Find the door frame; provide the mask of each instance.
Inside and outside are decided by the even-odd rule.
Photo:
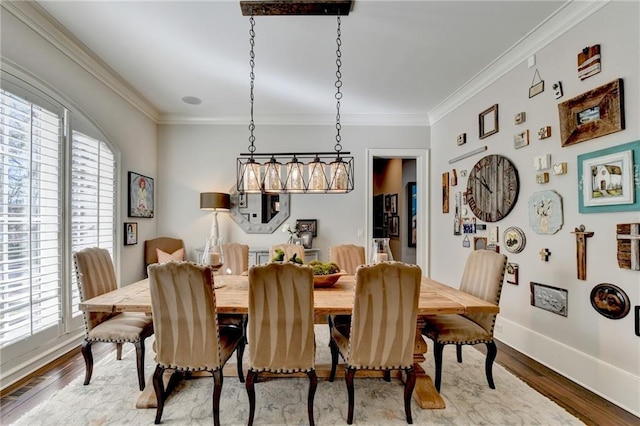
[[[367,260],[369,257],[369,251],[372,243],[373,227],[372,212],[373,214],[373,163],[374,157],[389,159],[393,158],[414,159],[416,164],[417,200],[418,212],[416,224],[418,231],[416,249],[416,262],[422,269],[423,276],[429,276],[429,231],[429,222],[428,218],[429,206],[429,149],[366,149],[367,157],[366,200],[366,242]]]

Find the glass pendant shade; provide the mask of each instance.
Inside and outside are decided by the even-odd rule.
[[[386,261],[393,261],[393,257],[389,245],[390,238],[373,238],[372,243],[369,259],[369,264],[374,264]]]
[[[347,192],[348,188],[349,177],[348,170],[348,164],[344,161],[340,159],[336,159],[336,161],[330,163],[330,185],[329,190],[332,192]]]
[[[254,193],[261,192],[261,184],[260,180],[261,174],[261,165],[253,160],[250,160],[245,164],[242,176],[243,182],[243,187],[244,191],[250,193]]]
[[[281,192],[283,188],[282,187],[282,181],[281,177],[282,171],[282,164],[273,157],[270,161],[265,164],[264,188],[265,192]]]
[[[307,192],[326,192],[327,188],[326,167],[326,163],[321,161],[317,156],[313,161],[308,164],[309,178],[309,182]]]
[[[286,187],[289,192],[304,192],[305,189],[303,176],[304,174],[304,164],[298,160],[294,157],[291,162],[287,163],[287,174]]]

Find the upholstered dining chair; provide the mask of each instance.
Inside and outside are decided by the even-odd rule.
[[[219,274],[234,275],[240,275],[248,271],[249,246],[244,244],[234,243],[226,243],[222,245],[223,263],[218,272]]]
[[[145,339],[154,333],[152,318],[144,313],[129,313],[87,312],[83,311],[83,315],[85,327],[85,337],[82,344],[82,353],[84,358],[86,369],[84,385],[89,385],[92,375],[93,367],[92,344],[98,342],[107,342],[116,343],[116,359],[121,360],[123,343],[133,343],[136,349],[136,355],[139,389],[143,390],[145,386],[144,369]],[[117,283],[113,264],[108,250],[99,248],[86,248],[73,254],[77,283],[79,289],[80,301],[84,301],[117,289]]]
[[[144,244],[144,276],[147,277],[147,268],[150,264],[159,263],[158,250],[170,256],[164,256],[169,260],[176,260],[181,261],[186,259],[186,255],[184,252],[184,243],[182,239],[178,239],[167,237],[160,237],[150,240],[146,240]],[[178,251],[182,249],[182,253]]]
[[[348,410],[347,423],[352,425],[354,414],[354,379],[356,371],[365,369],[372,370],[384,370],[385,380],[390,381],[390,370],[403,370],[406,375],[404,394],[405,415],[407,423],[412,424],[411,401],[416,379],[413,363],[413,359],[422,271],[420,267],[399,262],[385,262],[377,264],[361,266],[356,270],[355,297],[351,324],[335,325],[330,317],[330,346],[332,358],[330,381],[334,381],[339,354],[345,361],[345,377],[348,394]]]
[[[222,369],[235,350],[237,355],[238,371],[240,382],[244,381],[242,374],[242,358],[244,350],[244,337],[241,329],[230,327],[219,327],[217,322],[213,272],[210,267],[188,262],[171,261],[163,264],[153,264],[149,266],[149,283],[155,334],[156,365],[153,381],[157,402],[155,423],[159,424],[162,416],[167,393],[164,387],[163,378],[164,371],[168,369],[178,372],[205,371],[211,372],[214,380],[213,397],[213,416],[215,425],[220,425],[220,399],[223,382]]]
[[[296,257],[304,262],[305,256],[304,250],[304,246],[296,244],[278,244],[270,247],[269,252],[269,262],[276,256],[276,249],[281,249],[285,253],[283,261],[289,261],[296,253]]]
[[[310,267],[287,263],[275,262],[252,267],[249,271],[248,312],[249,354],[249,368],[246,381],[246,387],[250,404],[249,425],[253,423],[255,411],[255,385],[261,372],[282,373],[305,372],[310,380],[308,395],[308,415],[310,425],[314,426],[313,405],[317,384],[317,378],[315,370],[315,354],[313,272]]]
[[[330,261],[336,264],[349,275],[354,275],[357,267],[366,263],[365,256],[365,247],[351,244],[345,244],[343,245],[333,246],[329,248],[329,255]]]
[[[439,392],[441,385],[443,350],[446,344],[456,344],[457,361],[462,363],[462,345],[473,345],[483,343],[487,346],[487,354],[485,362],[485,370],[488,383],[491,389],[495,389],[492,373],[492,366],[498,351],[493,338],[494,325],[497,314],[480,313],[430,316],[426,318],[426,324],[421,333],[434,341],[435,379],[435,387]],[[504,275],[507,262],[507,256],[490,250],[477,250],[471,252],[467,260],[461,281],[460,290],[497,305],[499,304]]]

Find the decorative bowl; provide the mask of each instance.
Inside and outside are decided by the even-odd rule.
[[[314,281],[314,287],[319,288],[331,287],[334,286],[340,277],[347,274],[344,272],[336,272],[338,273],[323,275],[313,275]]]

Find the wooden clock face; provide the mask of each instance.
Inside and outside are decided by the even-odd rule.
[[[467,201],[470,209],[477,218],[486,222],[497,222],[506,216],[514,207],[518,197],[519,189],[519,182],[517,170],[511,161],[502,155],[488,155],[479,160],[474,166],[469,175],[467,183]]]

